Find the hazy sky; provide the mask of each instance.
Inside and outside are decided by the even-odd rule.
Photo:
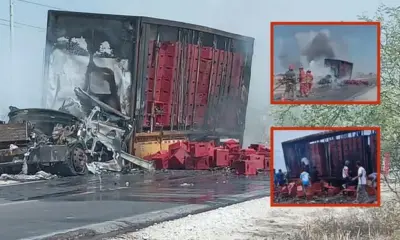
[[[348,26],[335,26],[327,25],[313,26],[309,25],[291,26],[289,25],[285,26],[279,25],[274,27],[274,49],[275,73],[281,73],[287,70],[280,65],[278,57],[282,49],[282,43],[284,43],[285,52],[292,52],[296,55],[300,55],[297,42],[295,36],[296,33],[317,32],[328,30],[329,32],[329,39],[339,45],[339,46],[336,58],[349,61],[354,63],[354,71],[359,72],[376,72],[376,67],[377,61],[376,57],[377,47],[377,35],[376,26],[362,26],[358,25]]]
[[[301,137],[317,133],[323,131],[316,131],[296,130],[281,130],[277,131],[274,131],[274,146],[273,144],[274,152],[274,168],[278,170],[279,169],[283,169],[281,170],[286,171],[286,166],[285,166],[283,153],[282,146],[282,142],[283,142]]]
[[[141,15],[187,22],[207,26],[254,37],[256,39],[251,81],[246,133],[248,139],[252,138],[256,140],[264,135],[263,131],[264,127],[258,119],[267,112],[269,104],[269,49],[270,21],[351,21],[364,12],[373,15],[381,1],[349,0],[326,1],[314,0],[303,1],[287,0],[276,1],[260,0],[202,0],[201,2],[188,0],[140,0],[29,0],[33,2],[48,5],[64,10],[131,15]],[[9,30],[7,21],[0,20],[0,70],[2,74],[0,92],[0,115],[8,113],[7,107],[12,104],[21,107],[41,107],[44,46],[45,46],[45,31],[47,19],[47,12],[50,8],[27,3],[23,1],[15,1],[15,8],[14,21],[39,27],[39,29],[16,24],[14,40],[14,66],[11,66],[9,47]],[[8,0],[0,0],[0,19],[9,20]],[[393,6],[398,2],[393,0],[381,2]],[[272,121],[269,117],[266,121],[271,125]],[[9,81],[11,72],[13,73],[13,79]]]

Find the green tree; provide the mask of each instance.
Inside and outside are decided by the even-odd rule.
[[[399,143],[400,137],[400,7],[388,7],[382,4],[378,9],[373,17],[370,17],[365,15],[359,16],[359,20],[370,21],[377,21],[381,22],[381,105],[349,105],[345,106],[331,105],[303,105],[297,106],[293,105],[273,106],[271,114],[274,118],[276,125],[287,126],[381,126],[381,155],[386,152],[389,152],[391,156],[391,171],[396,181],[394,182],[400,182],[400,174],[395,170],[400,169],[400,147]]]

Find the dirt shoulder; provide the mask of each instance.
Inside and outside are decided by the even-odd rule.
[[[337,239],[341,240],[360,239],[386,239],[386,235],[392,234],[389,228],[393,228],[391,224],[398,223],[397,219],[392,221],[397,214],[392,205],[380,208],[307,208],[303,207],[289,208],[284,207],[270,208],[270,198],[266,197],[237,204],[211,211],[155,225],[135,232],[122,235],[113,240],[121,240],[142,239],[151,240],[165,239],[178,240],[194,240],[207,239],[212,240],[249,239],[278,239],[283,240],[306,239],[310,240],[317,239]],[[392,196],[387,189],[383,187],[382,196],[384,202],[389,202]],[[372,231],[371,238],[366,238],[355,231],[358,227],[360,232]],[[385,212],[391,212],[388,216]]]

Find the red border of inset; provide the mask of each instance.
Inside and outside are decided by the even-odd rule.
[[[302,104],[312,105],[319,104],[325,104],[330,105],[339,104],[344,105],[365,104],[376,105],[380,104],[381,100],[380,92],[381,90],[381,54],[380,50],[381,40],[381,26],[380,22],[366,22],[362,21],[344,22],[334,22],[328,21],[330,22],[271,22],[270,25],[270,104],[284,105],[289,104],[293,105]],[[377,101],[284,101],[274,100],[274,42],[274,27],[283,25],[348,25],[360,25],[377,26],[377,84],[376,82],[377,89]]]
[[[271,153],[270,176],[270,206],[273,207],[380,207],[381,203],[381,181],[380,177],[381,173],[380,161],[381,157],[381,149],[380,140],[381,134],[380,127],[271,127],[270,131]],[[376,145],[377,153],[377,164],[377,175],[379,176],[377,180],[377,203],[369,204],[358,204],[354,203],[344,204],[304,204],[278,203],[274,203],[274,178],[273,180],[274,172],[273,173],[274,166],[274,131],[280,131],[283,130],[288,131],[301,130],[312,131],[319,130],[332,131],[348,130],[352,131],[363,130],[372,130],[377,132],[377,147]]]

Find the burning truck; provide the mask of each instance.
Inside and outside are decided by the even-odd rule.
[[[353,63],[347,61],[336,59],[324,59],[324,66],[330,69],[330,70],[332,74],[327,75],[320,80],[319,80],[318,84],[328,84],[332,83],[335,79],[341,79],[346,78],[351,79],[352,75],[353,67]]]
[[[88,171],[87,164],[91,162],[103,163],[113,161],[115,170],[134,165],[151,170],[157,166],[154,155],[171,150],[169,145],[184,142],[197,148],[204,143],[213,142],[212,146],[227,149],[232,145],[220,143],[221,139],[235,139],[238,144],[243,141],[254,39],[197,25],[145,17],[109,15],[58,11],[49,11],[46,42],[43,94],[43,109],[26,109],[10,108],[9,123],[0,125],[11,134],[0,139],[2,145],[1,162],[4,166],[22,165],[49,167],[67,175],[81,175]],[[264,162],[256,168],[264,168],[268,157],[262,147],[254,147],[252,154],[266,156],[261,158],[243,153],[238,161],[255,159]],[[230,154],[235,155],[241,152],[231,147]],[[206,162],[215,157],[213,152],[209,157]],[[186,149],[184,155],[191,155],[190,151]],[[172,160],[174,154],[170,152],[168,157]]]

